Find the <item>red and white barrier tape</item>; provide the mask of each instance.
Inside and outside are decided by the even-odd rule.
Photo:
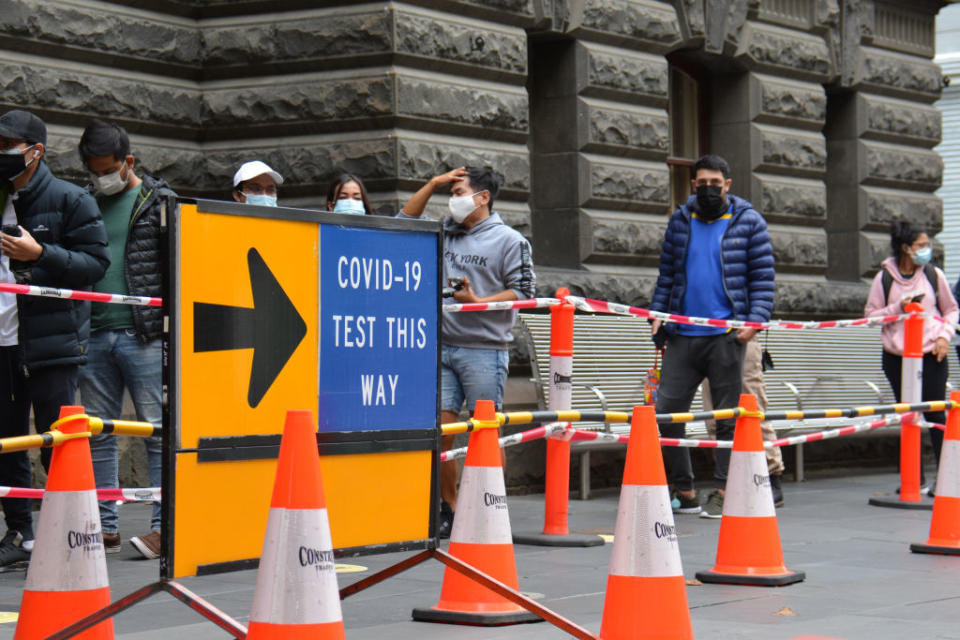
[[[569,428],[569,423],[550,423],[530,430],[499,438],[500,447],[508,447],[565,432],[571,441],[597,441],[622,444],[629,443],[630,436],[626,433],[621,434],[605,432],[582,430]],[[782,438],[764,443],[766,448],[788,446],[830,439],[899,424],[903,418],[913,413],[889,415],[877,420],[806,434]],[[660,445],[690,448],[707,448],[711,449],[732,448],[732,441],[668,438],[660,437]],[[462,447],[442,452],[440,459],[441,463],[466,457],[467,447]],[[943,427],[932,423],[922,423],[918,426]]]
[[[98,500],[112,500],[133,502],[142,501],[161,501],[161,488],[115,488],[113,489],[96,489]],[[41,499],[46,491],[42,489],[0,486],[0,498],[18,498]]]
[[[0,283],[0,292],[24,295],[58,298],[138,306],[152,306],[157,307],[162,306],[163,300],[159,298],[113,294],[84,291],[8,283]]]
[[[735,329],[748,328],[760,330],[769,329],[820,329],[867,326],[878,326],[903,320],[914,314],[905,314],[824,321],[795,321],[775,320],[760,322],[716,319],[665,313],[616,303],[568,295],[564,300],[572,304],[581,310],[593,313],[604,313],[660,320],[673,323]],[[561,300],[553,298],[538,298],[524,300],[482,303],[448,304],[442,307],[444,312],[478,312],[482,311],[524,309],[549,307],[560,304]],[[945,318],[929,313],[917,314],[943,323],[950,323]]]

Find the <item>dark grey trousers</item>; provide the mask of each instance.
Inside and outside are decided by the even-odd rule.
[[[664,356],[656,406],[656,413],[688,412],[698,387],[704,378],[708,378],[714,404],[717,409],[736,407],[739,402],[745,346],[736,339],[736,331],[716,336],[695,337],[678,335],[669,339]],[[663,447],[663,453],[672,486],[675,490],[687,491],[693,489],[694,478],[689,449],[681,447]],[[725,487],[730,455],[730,449],[716,449],[714,477],[719,488]],[[660,424],[660,432],[663,437],[685,438],[685,423]],[[717,421],[717,440],[733,440],[735,419]]]

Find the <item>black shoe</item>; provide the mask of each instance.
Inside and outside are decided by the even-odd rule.
[[[437,532],[438,538],[442,539],[446,539],[450,538],[454,517],[454,513],[450,506],[447,502],[443,501],[440,508],[440,515],[438,523]]]
[[[13,530],[8,530],[2,540],[0,540],[0,573],[23,570],[27,568],[31,556],[30,552],[23,549],[22,544],[24,540],[20,532]]]
[[[936,479],[934,479],[932,483],[929,486],[926,491],[926,494],[930,497],[935,497],[936,485]]]
[[[770,475],[770,483],[775,507],[780,507],[784,506],[784,500],[781,483],[781,475]]]

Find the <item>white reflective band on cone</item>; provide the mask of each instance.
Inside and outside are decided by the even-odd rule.
[[[902,362],[901,403],[916,404],[922,402],[922,358],[902,357]],[[918,417],[919,421],[923,417]]]
[[[571,356],[550,356],[550,373],[548,407],[549,411],[569,410],[572,405],[572,376],[573,360]]]
[[[683,574],[669,494],[667,486],[622,485],[610,566],[610,575],[636,577],[675,577]]]
[[[746,517],[775,517],[775,509],[772,497],[768,468],[764,452],[732,451],[727,478],[723,510],[723,515]]]
[[[943,442],[937,478],[936,496],[960,498],[960,461],[960,442],[953,440],[944,440]]]
[[[317,624],[341,621],[342,617],[328,517],[326,509],[293,509],[271,508],[256,583],[250,618],[252,622],[280,624]]]
[[[459,492],[459,499],[450,538],[450,542],[477,544],[512,544],[512,538],[502,469],[498,467],[485,467],[463,466]]]
[[[25,589],[32,591],[72,591],[97,589],[109,586],[98,505],[94,490],[80,491],[49,491],[43,496],[35,541],[26,578]]]

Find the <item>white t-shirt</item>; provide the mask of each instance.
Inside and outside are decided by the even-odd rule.
[[[18,331],[19,327],[16,294],[0,292],[0,346],[14,346],[18,344]],[[2,215],[2,225],[17,225],[16,213],[13,206],[12,197],[7,196]],[[3,255],[0,258],[0,282],[11,283],[16,282],[10,267],[9,256]]]

